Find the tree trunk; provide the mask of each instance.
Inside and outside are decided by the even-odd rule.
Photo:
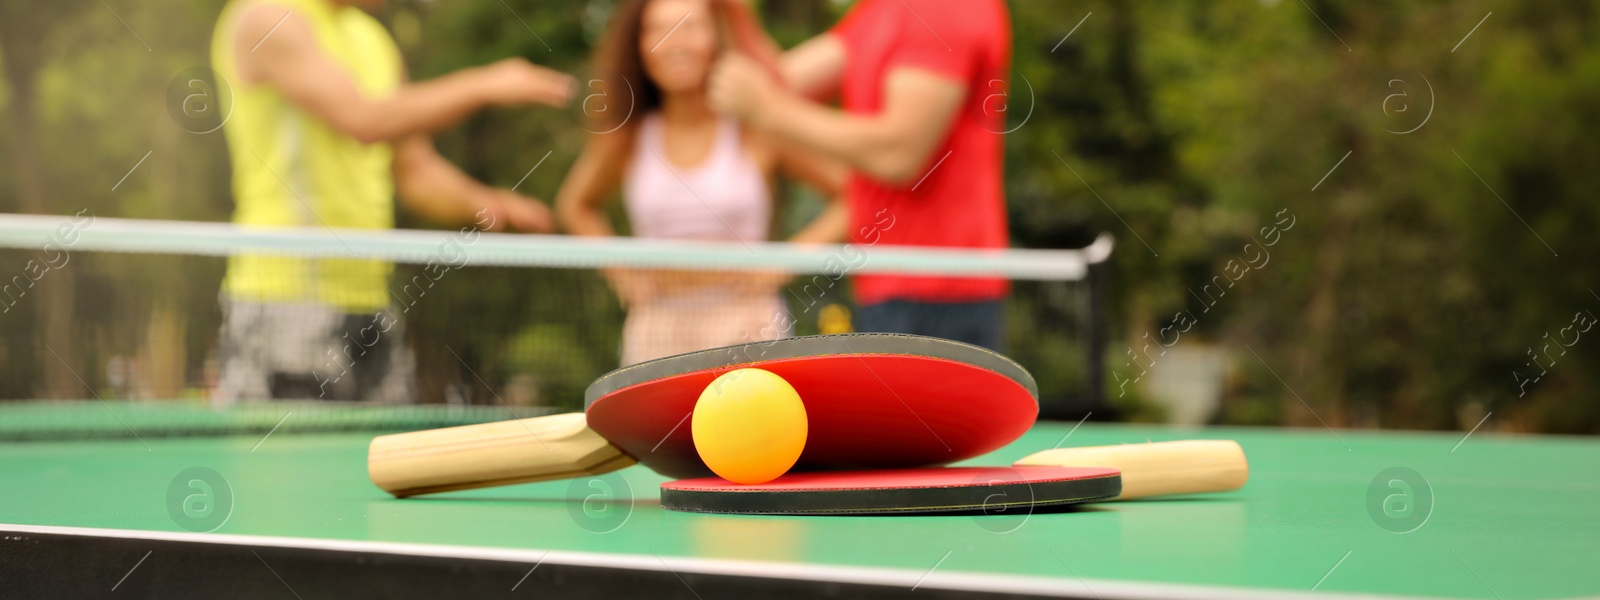
[[[141,390],[153,399],[168,400],[177,398],[186,385],[188,314],[184,309],[185,292],[193,282],[192,270],[173,268],[151,271],[152,280],[138,282],[141,287],[148,286],[150,302],[140,307],[149,313],[132,315],[146,323],[139,367],[143,369],[145,389]],[[160,218],[178,213],[173,199],[184,197],[178,183],[183,180],[177,161],[170,158],[178,155],[182,137],[188,133],[161,121],[154,130],[155,149],[148,165],[154,216]]]
[[[0,20],[10,22],[0,28],[0,55],[4,58],[5,77],[10,90],[10,116],[13,132],[17,211],[36,214],[46,212],[47,182],[38,141],[37,76],[42,60],[38,54],[39,40],[26,24],[13,19],[16,15],[0,13]],[[69,365],[75,356],[72,331],[75,282],[70,261],[65,269],[50,271],[32,288],[37,297],[31,298],[37,315],[35,322],[43,326],[36,336],[35,356],[44,380],[35,383],[35,396],[41,398],[86,398],[92,396],[92,391],[84,388]]]
[[[37,73],[39,65],[28,60],[27,51],[17,46],[27,42],[6,35],[0,35],[0,53],[4,58],[5,75],[10,92],[10,116],[15,144],[13,162],[17,205],[9,208],[18,212],[35,214],[43,212],[45,195],[45,180],[37,142]]]
[[[1305,392],[1297,398],[1292,392],[1283,398],[1285,423],[1293,426],[1310,427],[1322,426],[1341,427],[1345,425],[1344,406],[1340,396],[1344,389],[1343,368],[1346,363],[1335,342],[1338,331],[1339,295],[1347,260],[1351,232],[1356,224],[1337,206],[1341,201],[1337,197],[1328,210],[1328,222],[1317,256],[1311,293],[1304,312],[1306,331],[1296,346],[1297,368],[1282,375],[1290,387]],[[1301,400],[1310,405],[1301,407]]]

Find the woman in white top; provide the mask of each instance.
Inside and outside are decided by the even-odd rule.
[[[848,221],[840,193],[845,175],[844,167],[776,144],[710,109],[706,99],[707,77],[722,45],[715,13],[709,0],[628,0],[616,9],[597,57],[597,73],[582,92],[585,112],[593,119],[586,147],[565,178],[556,198],[558,220],[572,234],[587,236],[616,236],[602,209],[619,185],[633,235],[640,238],[738,241],[748,243],[767,240],[773,224],[773,178],[778,169],[816,187],[832,200],[821,214],[789,240],[800,243],[840,242]],[[605,273],[629,313],[623,330],[623,365],[690,351],[782,337],[790,332],[791,319],[777,290],[785,278],[746,273],[614,270]]]

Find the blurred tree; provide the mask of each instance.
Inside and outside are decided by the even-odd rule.
[[[1539,359],[1551,375],[1521,400],[1511,371],[1542,372],[1528,358],[1580,310],[1600,307],[1586,286],[1596,278],[1594,235],[1597,208],[1578,190],[1594,188],[1597,150],[1586,134],[1597,126],[1596,12],[1591,4],[1381,5],[1275,2],[1170,6],[1084,3],[1067,12],[1056,4],[1016,2],[1017,74],[1045,91],[1031,123],[1012,135],[1010,181],[1019,240],[1040,244],[1081,222],[1120,234],[1117,290],[1128,340],[1115,349],[1137,348],[1179,309],[1198,316],[1198,340],[1252,348],[1237,359],[1246,376],[1222,414],[1224,421],[1336,425],[1471,428],[1491,409],[1500,415],[1486,427],[1591,432],[1600,430],[1592,345]],[[1209,307],[1196,296],[1284,208],[1299,219],[1260,272],[1252,272]],[[1059,37],[1090,10],[1094,15],[1064,43]],[[1029,25],[1049,23],[1048,34]]]
[[[88,2],[81,0],[66,0],[51,3],[11,2],[0,4],[0,55],[8,88],[8,109],[12,130],[15,203],[11,210],[35,214],[45,212],[50,195],[40,140],[39,74],[50,59],[45,41],[52,32],[75,22]],[[69,366],[57,354],[71,352],[74,340],[72,315],[75,275],[70,271],[56,272],[48,284],[36,287],[37,298],[33,303],[40,325],[40,335],[32,354],[42,367],[43,379],[39,397],[80,397],[81,387]]]

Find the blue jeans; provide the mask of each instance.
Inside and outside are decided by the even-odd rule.
[[[943,303],[900,300],[860,306],[854,318],[855,330],[862,332],[878,332],[901,333],[938,337],[972,344],[1004,353],[1004,300]]]

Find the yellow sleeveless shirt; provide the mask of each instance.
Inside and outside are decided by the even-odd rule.
[[[302,226],[344,228],[387,229],[394,227],[392,148],[387,144],[364,144],[297,108],[269,84],[243,84],[234,60],[237,19],[247,9],[260,3],[292,11],[309,24],[323,53],[345,69],[362,93],[375,98],[392,94],[402,83],[402,62],[394,41],[381,24],[358,8],[337,6],[325,0],[231,0],[219,18],[211,49],[213,70],[233,88],[234,105],[224,127],[230,153],[232,187],[236,203],[234,222],[247,227]],[[267,302],[302,302],[329,305],[351,312],[375,311],[388,305],[388,281],[393,265],[381,261],[350,259],[302,259],[255,255],[238,255],[230,258],[222,290],[232,299]]]

